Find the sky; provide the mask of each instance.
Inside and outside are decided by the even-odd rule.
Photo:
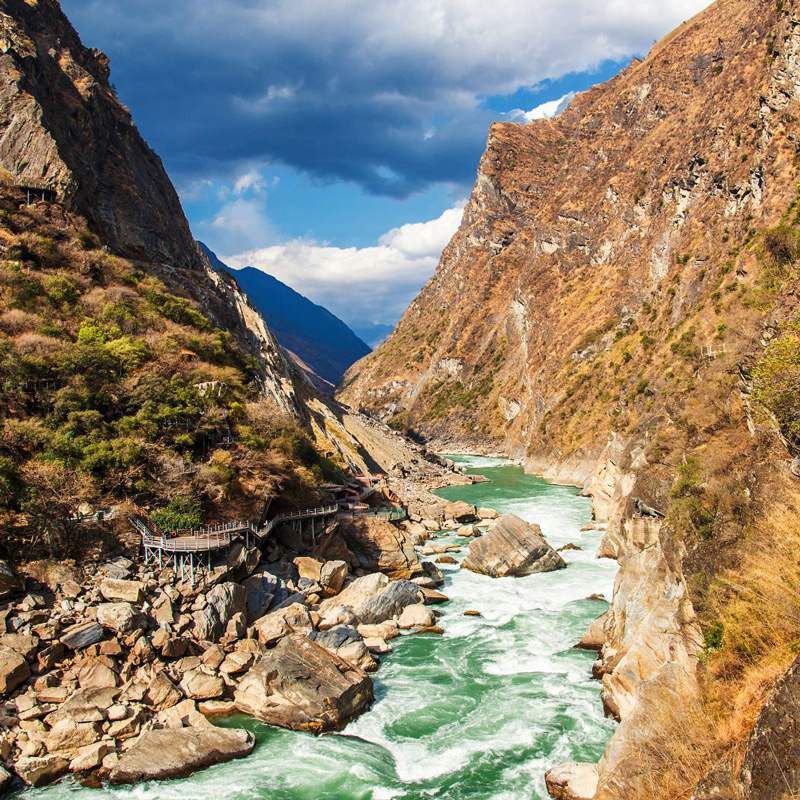
[[[232,267],[258,266],[329,309],[359,331],[372,323],[393,324],[433,272],[442,250],[457,228],[493,121],[527,122],[561,112],[573,95],[615,75],[636,56],[646,55],[653,43],[708,4],[703,0],[281,0],[62,0],[62,5],[87,46],[100,48],[111,57],[112,81],[145,138],[161,157],[178,191],[194,233]]]

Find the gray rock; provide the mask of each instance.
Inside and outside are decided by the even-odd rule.
[[[247,591],[242,585],[231,582],[226,582],[216,586],[206,594],[207,606],[203,609],[193,614],[195,637],[201,640],[216,641],[221,637],[232,618],[238,613],[246,613]]]
[[[400,615],[407,606],[417,603],[422,602],[422,595],[418,586],[407,580],[401,580],[390,583],[384,591],[377,595],[361,601],[353,610],[360,622],[370,624],[376,624]]]
[[[468,547],[468,553],[461,566],[474,572],[494,577],[515,576],[523,576],[560,569],[566,567],[566,563],[561,557],[543,538],[539,526],[529,524],[513,514],[509,514],[500,518],[493,529],[484,536],[473,540]]]
[[[325,631],[315,631],[308,634],[308,638],[315,641],[327,650],[351,664],[365,671],[374,671],[377,667],[377,663],[366,646],[362,637],[355,628],[351,626],[341,625]]]
[[[246,612],[249,625],[267,613],[274,597],[278,584],[277,578],[266,571],[254,574],[242,582],[247,594],[246,601]]]
[[[102,640],[104,635],[103,627],[97,622],[86,622],[77,624],[70,627],[63,631],[60,638],[60,642],[72,650],[78,650],[83,649]]]
[[[21,580],[11,569],[5,561],[0,560],[0,600],[23,590],[23,584]]]
[[[182,777],[205,767],[249,755],[255,746],[255,738],[251,732],[240,729],[225,729],[210,727],[154,730],[143,733],[133,746],[124,752],[110,774],[110,781],[115,784],[133,783]]]

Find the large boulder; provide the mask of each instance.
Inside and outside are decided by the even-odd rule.
[[[242,712],[250,714],[267,723],[291,729],[319,733],[330,730],[340,730],[353,718],[368,707],[374,699],[372,682],[366,673],[350,664],[304,636],[294,634],[285,637],[268,653],[260,657],[240,682],[235,694],[236,707]]]
[[[240,729],[224,729],[213,727],[197,728],[165,729],[147,731],[122,755],[110,774],[111,782],[117,784],[169,779],[184,776],[204,767],[249,755],[255,746],[255,738],[251,732]]]
[[[6,562],[0,560],[0,599],[3,599],[23,589],[23,584],[21,580],[11,569]]]
[[[335,597],[323,601],[320,607],[320,613],[324,616],[331,609],[335,607],[346,607],[353,608],[366,599],[380,594],[390,585],[390,579],[382,573],[375,572],[356,579],[347,586]]]
[[[511,513],[500,518],[493,529],[484,536],[473,540],[469,545],[467,555],[461,565],[470,571],[495,577],[516,576],[523,576],[560,569],[566,567],[566,563],[556,551],[543,539],[540,526],[529,524]]]
[[[391,583],[382,593],[362,600],[353,610],[355,615],[361,623],[376,624],[399,616],[407,606],[423,602],[423,596],[419,586],[407,580],[400,580]]]
[[[320,571],[319,583],[322,587],[326,597],[334,596],[340,591],[348,575],[348,566],[346,562],[341,560],[333,560],[325,562]]]
[[[105,628],[107,628],[119,634],[125,634],[133,631],[136,626],[136,613],[130,603],[126,602],[120,602],[118,603],[102,603],[97,608],[97,622]]]
[[[27,785],[34,787],[43,786],[56,780],[68,772],[69,764],[68,760],[59,755],[47,755],[42,757],[28,757],[18,759],[14,765],[14,770]]]
[[[141,582],[111,578],[104,578],[100,584],[100,592],[104,599],[110,602],[120,601],[136,604],[141,604],[144,598],[144,586]]]
[[[341,524],[340,529],[343,537],[350,550],[354,552],[363,568],[369,571],[382,571],[393,578],[410,578],[422,572],[414,546],[414,540],[404,531],[385,520],[373,517],[355,517]]]
[[[0,645],[0,695],[5,695],[11,692],[30,677],[30,669],[27,661],[22,655],[11,648],[4,645]]]
[[[256,573],[242,582],[246,592],[246,611],[248,624],[251,625],[268,611],[278,588],[278,579],[268,571]]]
[[[262,645],[271,646],[284,636],[291,633],[308,634],[313,630],[313,623],[308,609],[300,603],[295,603],[283,608],[269,613],[255,622],[253,626],[259,641]]]
[[[552,768],[545,773],[546,786],[550,796],[556,800],[593,800],[598,786],[598,765],[589,763],[565,762]]]
[[[353,665],[367,672],[377,669],[377,663],[365,645],[362,637],[354,627],[346,625],[340,625],[325,631],[316,631],[309,634],[309,638],[321,645],[327,650]]]
[[[216,641],[220,638],[235,615],[239,613],[245,614],[247,606],[247,591],[244,586],[231,582],[218,584],[206,594],[206,606],[202,610],[195,612],[193,616],[195,637],[201,640]]]
[[[197,669],[186,672],[182,677],[180,683],[180,687],[188,698],[195,700],[204,700],[215,699],[222,696],[224,689],[224,682],[219,676],[213,675],[203,671],[202,669]]]
[[[447,503],[444,509],[444,515],[446,519],[453,520],[458,523],[467,523],[476,522],[480,520],[475,507],[470,505],[463,501],[455,501]]]

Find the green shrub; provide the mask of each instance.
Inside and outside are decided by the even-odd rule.
[[[800,447],[800,338],[794,330],[770,343],[753,371],[753,399],[775,418],[783,434],[790,442],[796,450]]]
[[[187,495],[180,495],[175,498],[165,507],[152,512],[151,517],[153,521],[162,531],[199,528],[203,522],[202,508],[198,500]]]
[[[724,624],[718,621],[714,621],[709,627],[704,634],[704,651],[709,652],[719,651],[722,648],[724,640]]]

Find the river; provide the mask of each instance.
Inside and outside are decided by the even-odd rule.
[[[42,790],[26,790],[18,796],[27,800],[97,800],[101,797],[122,800],[386,800],[390,798],[458,800],[523,800],[548,798],[543,776],[547,768],[563,760],[596,761],[602,754],[615,726],[602,715],[599,682],[589,680],[593,654],[570,649],[607,604],[586,597],[597,592],[610,599],[617,562],[595,559],[600,533],[578,531],[591,517],[590,503],[572,488],[555,486],[523,473],[522,469],[497,459],[456,457],[468,470],[485,475],[492,482],[442,489],[441,496],[516,514],[539,525],[553,547],[575,542],[584,550],[563,552],[568,569],[524,578],[492,579],[442,564],[449,603],[440,607],[445,635],[405,636],[391,642],[394,649],[375,674],[376,703],[341,734],[318,737],[275,729],[242,717],[228,722],[256,731],[259,746],[249,758],[214,767],[184,780],[122,788],[82,789],[70,780]],[[483,617],[464,617],[464,610],[478,610]],[[436,543],[466,540],[439,538]]]

